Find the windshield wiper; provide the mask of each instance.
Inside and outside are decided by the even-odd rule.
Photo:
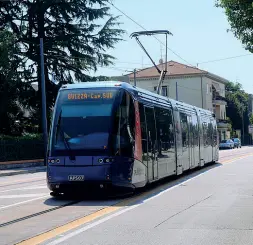
[[[60,124],[61,120],[62,110],[61,110],[58,121],[56,128],[56,135],[58,134],[58,130],[59,130],[63,139],[65,148],[68,150],[69,154],[69,156],[70,160],[75,161],[76,159],[74,155],[73,156],[73,152],[66,138],[65,137],[65,136]]]

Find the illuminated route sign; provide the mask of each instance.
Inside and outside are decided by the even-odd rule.
[[[69,92],[67,95],[67,99],[70,100],[102,100],[110,100],[114,98],[115,93],[113,92],[87,92],[77,93]]]

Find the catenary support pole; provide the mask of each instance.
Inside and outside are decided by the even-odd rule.
[[[43,38],[40,38],[40,57],[41,75],[41,85],[42,111],[42,117],[43,133],[44,151],[44,163],[45,167],[47,163],[47,145],[48,141],[47,122],[47,117],[46,98],[46,88],[45,83],[44,64],[44,53]]]

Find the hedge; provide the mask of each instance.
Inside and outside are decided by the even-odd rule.
[[[43,145],[43,141],[41,135],[25,135],[21,137],[17,137],[7,136],[0,135],[0,162],[9,161],[30,160],[43,158],[43,154],[44,150]]]

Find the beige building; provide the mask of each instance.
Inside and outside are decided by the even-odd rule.
[[[167,69],[168,71],[162,86],[162,94],[171,98],[191,104],[214,112],[217,120],[220,139],[229,138],[231,133],[228,130],[228,124],[226,120],[226,113],[225,90],[225,85],[228,81],[225,79],[216,75],[203,70],[176,62],[171,61],[167,63]],[[136,86],[150,91],[155,92],[158,84],[159,74],[154,66],[136,72]],[[134,73],[128,74],[130,84],[134,84]],[[164,63],[158,65],[159,69],[163,69],[165,65]]]

